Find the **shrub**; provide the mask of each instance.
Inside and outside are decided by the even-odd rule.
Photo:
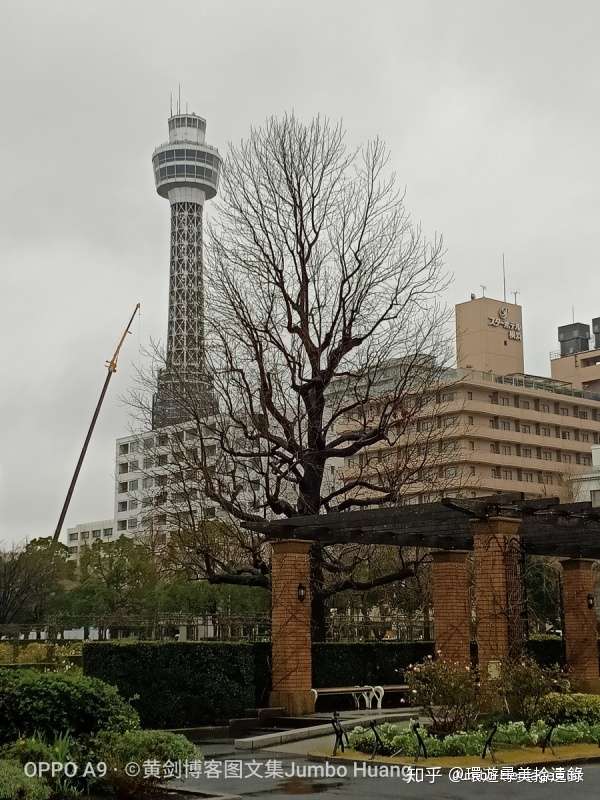
[[[168,732],[148,730],[135,730],[124,733],[102,732],[93,742],[94,760],[107,763],[106,777],[100,782],[110,785],[116,792],[118,798],[137,797],[156,791],[158,785],[175,776],[164,773],[160,776],[145,776],[143,769],[139,776],[128,776],[125,771],[126,765],[131,762],[141,765],[149,761],[154,761],[161,765],[187,761],[199,758],[199,752],[186,737]]]
[[[568,682],[562,674],[558,666],[550,667],[543,667],[527,655],[518,660],[505,662],[502,666],[500,675],[496,685],[499,694],[502,698],[507,712],[511,719],[524,721],[527,726],[531,725],[534,721],[542,717],[541,706],[544,697],[551,692],[566,691],[568,687]]]
[[[24,774],[21,764],[17,762],[6,760],[0,760],[0,800],[48,800],[51,794],[51,789],[42,779],[29,777]]]
[[[19,739],[4,749],[7,757],[18,762],[23,766],[28,763],[57,763],[64,764],[68,762],[82,764],[89,759],[89,753],[85,744],[76,742],[68,733],[59,736],[53,742],[49,743],[39,736],[35,736]],[[46,778],[54,796],[63,800],[75,798],[88,788],[88,781],[78,777],[70,777],[60,774]]]
[[[84,671],[117,686],[123,696],[129,698],[139,713],[144,727],[181,727],[224,720],[237,716],[264,701],[270,678],[269,662],[270,644],[259,644],[192,642],[105,642],[85,644],[84,649]]]
[[[432,732],[439,736],[466,730],[473,727],[479,715],[480,705],[483,701],[483,695],[476,672],[466,666],[440,658],[434,660],[430,657],[422,663],[408,669],[406,675],[407,682],[415,705],[423,707],[432,720]]]
[[[126,731],[139,726],[139,719],[133,708],[122,699],[115,688],[99,680],[78,674],[43,673],[33,670],[0,670],[0,744],[35,734],[49,741],[60,735],[69,732],[75,737],[93,735],[102,730]]]
[[[600,724],[600,695],[578,693],[572,694],[564,694],[553,692],[543,697],[539,705],[539,716],[543,719],[551,722],[570,723],[584,722],[590,725]]]

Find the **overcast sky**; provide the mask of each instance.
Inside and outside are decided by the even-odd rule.
[[[293,109],[306,119],[319,112],[342,120],[355,141],[378,135],[388,142],[400,181],[407,186],[407,206],[428,233],[443,232],[454,281],[447,302],[463,301],[483,283],[491,296],[501,294],[501,252],[505,252],[509,289],[518,289],[524,308],[526,369],[546,375],[549,352],[556,347],[556,326],[571,321],[571,305],[582,322],[600,315],[600,273],[596,257],[600,176],[600,50],[597,45],[600,8],[596,2],[417,0],[301,0],[205,0],[201,2],[86,0],[3,0],[0,6],[1,163],[0,222],[1,291],[0,544],[52,533],[113,346],[135,302],[142,301],[142,316],[127,344],[105,405],[67,519],[67,525],[113,516],[114,438],[129,433],[128,409],[118,400],[129,388],[140,347],[150,336],[165,338],[167,312],[169,204],[154,193],[151,152],[166,139],[170,92],[180,81],[189,109],[207,118],[207,141],[223,150],[268,115]]]

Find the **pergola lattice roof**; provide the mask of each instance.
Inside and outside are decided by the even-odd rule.
[[[600,509],[592,508],[591,503],[577,503],[561,504],[558,498],[545,498],[538,500],[526,500],[517,494],[499,494],[488,497],[473,499],[446,499],[441,502],[410,506],[403,506],[295,517],[247,523],[245,527],[264,534],[272,540],[291,539],[313,540],[323,544],[350,543],[437,548],[445,550],[471,550],[473,546],[473,522],[499,516],[521,519],[519,531],[526,554],[570,558],[600,559]]]

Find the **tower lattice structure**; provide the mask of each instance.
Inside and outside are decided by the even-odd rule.
[[[215,408],[210,378],[206,371],[204,341],[204,297],[202,251],[204,202],[216,196],[222,159],[217,150],[205,143],[206,121],[194,114],[177,113],[169,118],[169,141],[154,150],[153,161],[157,193],[169,200],[171,209],[170,268],[168,325],[165,367],[159,371],[157,389],[153,404],[153,427],[158,428],[183,422],[191,417],[190,407],[209,413]]]

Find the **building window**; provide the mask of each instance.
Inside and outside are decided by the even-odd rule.
[[[122,463],[120,464],[119,465],[119,474],[124,474],[128,472],[128,464],[126,463]]]
[[[113,529],[111,528],[105,528],[103,531],[103,536],[107,538],[111,537],[113,532]]]
[[[89,539],[90,532],[88,531],[82,531],[81,534],[81,538],[82,540],[86,540]]]
[[[505,406],[509,406],[510,404],[510,399],[507,397],[502,397],[501,400],[501,405]]]
[[[589,435],[587,432],[583,432],[582,434],[581,432],[581,441],[584,442],[589,442]]]
[[[545,451],[542,451],[542,456],[543,460],[552,460],[552,451],[547,450],[543,450]]]
[[[511,422],[507,420],[502,420],[501,423],[501,429],[510,431],[512,429],[511,426]]]
[[[168,446],[169,440],[168,434],[160,434],[158,438],[158,445],[161,447]]]
[[[117,523],[117,527],[119,531],[126,530],[127,528],[127,521],[125,520],[119,520]]]
[[[205,510],[205,517],[209,519],[211,518],[215,518],[216,516],[216,508],[214,507],[207,507]]]
[[[568,416],[569,414],[569,409],[564,407],[561,407],[560,410],[560,415],[563,416]]]
[[[161,514],[163,515],[158,515],[154,517],[154,521],[157,526],[165,526],[167,521],[166,514]]]
[[[95,539],[100,539],[101,537],[101,530],[92,530],[92,538]]]
[[[138,524],[137,518],[131,518],[127,520],[127,528],[129,529],[133,529],[137,528]]]
[[[128,487],[129,491],[136,491],[138,488],[138,480],[134,480],[129,482]]]
[[[216,445],[209,445],[204,448],[204,449],[206,457],[209,458],[214,457],[216,454]]]
[[[533,482],[533,473],[531,472],[524,472],[523,475],[523,479],[524,481],[529,483]]]
[[[73,532],[75,533],[70,533],[68,537],[68,540],[72,542],[74,541],[78,541],[79,537],[79,533],[77,532]]]
[[[520,432],[524,434],[529,434],[531,433],[531,429],[530,425],[526,424],[521,424],[520,428]]]
[[[562,455],[562,459],[563,463],[572,463],[572,456],[569,454],[563,453]]]
[[[544,413],[550,413],[550,408],[548,404],[544,403],[542,403],[541,406],[541,411]]]
[[[513,477],[512,470],[510,469],[503,469],[502,472],[502,476],[504,480],[507,480],[512,481]]]
[[[580,419],[588,419],[588,415],[587,411],[579,411],[579,413],[578,415]]]
[[[532,458],[532,449],[530,448],[522,448],[521,455],[525,458]]]
[[[145,469],[149,469],[153,467],[154,465],[154,459],[151,457],[145,457],[143,461],[143,468]]]
[[[128,489],[128,485],[127,482],[120,482],[119,485],[119,493],[126,493]]]
[[[476,472],[475,466],[471,465],[470,468],[470,475],[473,476],[477,473]]]
[[[472,400],[473,399],[473,395],[472,391],[469,391],[467,394],[468,400]]]
[[[68,548],[68,552],[71,554],[77,554],[78,550],[78,547],[76,546],[69,546]]]
[[[144,489],[148,489],[153,487],[154,483],[154,478],[149,477],[143,479],[142,485]]]
[[[152,504],[152,498],[148,497],[146,498],[144,498],[142,502],[142,507],[145,508],[150,507]]]
[[[119,501],[118,506],[118,512],[123,512],[127,511],[127,501]]]
[[[147,438],[143,440],[143,446],[144,450],[148,450],[153,448],[154,446],[154,439],[152,438]]]
[[[121,444],[119,447],[119,455],[127,455],[129,452],[129,444],[127,443],[125,444]]]
[[[520,406],[521,408],[526,410],[530,409],[530,402],[526,400],[521,400],[520,402]]]
[[[138,505],[138,501],[136,500],[130,500],[129,503],[128,507],[130,511],[133,510],[137,509]]]
[[[541,433],[544,437],[545,436],[549,437],[551,434],[550,428],[545,426],[542,426],[541,429]]]
[[[503,445],[502,447],[502,451],[503,455],[512,455],[512,447],[509,445]]]
[[[450,402],[454,400],[455,396],[454,392],[448,392],[446,393],[442,393],[441,397],[441,401],[444,402]]]
[[[163,466],[168,464],[168,458],[167,454],[163,454],[158,456],[158,466]]]
[[[139,462],[136,460],[129,462],[129,470],[130,472],[137,471],[139,468]]]
[[[570,440],[571,438],[571,433],[568,431],[562,431],[562,432],[561,436],[563,440]]]

